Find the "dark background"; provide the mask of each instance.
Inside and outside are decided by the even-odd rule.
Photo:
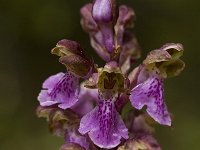
[[[35,114],[35,109],[38,105],[37,96],[41,88],[41,85],[44,79],[51,75],[64,70],[63,66],[59,64],[56,57],[50,54],[50,50],[54,47],[59,40],[65,38],[79,41],[89,55],[96,59],[97,57],[90,46],[88,35],[82,31],[79,21],[80,19],[79,8],[90,0],[0,0],[0,98],[1,102],[0,107],[0,150],[57,150],[64,140],[53,136],[48,132],[47,124],[44,119],[38,119]],[[200,105],[200,93],[199,89],[200,83],[199,79],[200,75],[200,68],[199,70],[200,60],[199,40],[200,32],[200,1],[196,0],[120,0],[125,4],[132,6],[135,10],[137,16],[136,25],[134,30],[137,36],[142,49],[143,57],[149,51],[161,47],[164,43],[171,42],[179,42],[183,44],[185,49],[183,59],[186,64],[185,71],[178,77],[167,80],[165,86],[166,96],[166,100],[169,109],[174,115],[173,129],[162,126],[158,126],[155,135],[158,139],[164,150],[200,150],[200,113],[199,109]]]

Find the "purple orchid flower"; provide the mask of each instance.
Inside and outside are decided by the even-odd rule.
[[[181,44],[177,44],[171,43],[165,45],[159,49],[157,50],[151,51],[147,57],[144,61],[143,64],[138,71],[137,80],[136,86],[132,89],[130,99],[133,106],[138,109],[142,109],[144,107],[143,106],[147,105],[147,111],[150,116],[156,121],[161,124],[171,126],[171,119],[164,100],[164,90],[163,83],[164,79],[168,77],[169,76],[173,76],[177,75],[183,70],[184,66],[184,64],[179,58],[182,54],[183,49]]]
[[[145,80],[137,85],[137,86],[132,89],[130,99],[133,106],[138,109],[142,109],[146,104],[147,106],[147,111],[150,116],[155,120],[161,124],[171,126],[171,120],[170,115],[167,109],[164,99],[164,98],[163,79],[158,75],[155,73],[156,74],[151,74],[145,79],[145,77],[143,77]]]
[[[124,85],[123,78],[119,72],[118,73],[119,69],[117,66],[116,62],[111,62],[107,64],[101,72],[99,76],[98,83],[97,83],[99,91],[99,99],[97,102],[97,106],[90,112],[84,116],[81,120],[80,124],[79,131],[82,134],[86,134],[87,132],[89,136],[94,143],[95,144],[102,148],[106,148],[108,149],[116,147],[120,142],[121,138],[127,139],[128,137],[128,131],[122,119],[116,109],[115,103],[117,98],[118,93],[122,87],[120,87]],[[111,72],[107,72],[108,69],[112,70]]]

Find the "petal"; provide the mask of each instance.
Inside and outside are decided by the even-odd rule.
[[[86,134],[88,131],[89,136],[94,143],[98,146],[102,148],[107,148],[107,149],[116,147],[120,142],[121,137],[125,138],[126,140],[128,137],[128,132],[121,118],[115,108],[114,102],[111,100],[101,100],[96,108],[82,118],[80,123],[79,132],[82,134]]]
[[[78,87],[79,79],[71,74],[72,73],[67,72],[66,74],[62,73],[59,73],[50,77],[43,83],[43,88],[45,89],[41,90],[41,91],[38,97],[38,99],[40,103],[41,106],[50,106],[54,104],[59,104],[58,106],[63,109],[69,108],[70,107],[74,105],[78,100],[78,91],[79,93]]]
[[[90,89],[85,87],[83,82],[81,85],[79,97],[78,98],[79,100],[71,109],[75,112],[80,116],[82,117],[83,116],[89,112],[94,108],[94,104],[98,101],[98,90],[96,89]]]
[[[105,61],[106,61],[106,62],[110,60],[110,54],[106,50],[104,46],[103,36],[101,32],[99,32],[101,31],[97,32],[92,36],[91,37],[91,42],[90,40],[91,45],[99,56]]]
[[[100,25],[99,26],[99,27],[101,31],[103,37],[103,41],[106,49],[109,53],[112,53],[114,49],[114,40],[113,33],[114,35],[113,30],[112,24],[102,24]]]
[[[59,73],[55,75],[51,76],[46,80],[45,81],[43,84],[42,88],[47,89],[53,89],[54,87],[60,80],[65,74],[61,72],[62,73]]]
[[[164,100],[163,81],[158,76],[154,76],[152,75],[144,82],[137,85],[131,92],[131,94],[130,99],[133,106],[137,109],[143,109],[141,108],[145,105],[147,105],[147,112],[153,119],[161,124],[170,126],[171,124],[171,119],[169,114],[165,103]]]

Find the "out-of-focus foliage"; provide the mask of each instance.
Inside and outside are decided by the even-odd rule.
[[[64,140],[54,137],[49,133],[46,121],[36,117],[35,112],[36,106],[38,105],[37,96],[40,90],[42,81],[52,74],[54,74],[65,69],[59,63],[56,57],[50,54],[50,50],[54,47],[58,41],[64,38],[75,40],[79,42],[86,51],[87,54],[97,61],[101,60],[95,54],[90,46],[88,35],[81,30],[79,8],[90,0],[51,0],[47,1],[35,0],[0,0],[0,7],[0,95],[1,104],[0,107],[0,149],[5,150],[9,150],[13,149],[20,150],[57,150]],[[200,74],[200,51],[198,49],[200,30],[200,1],[196,0],[135,0],[119,0],[120,3],[125,3],[134,8],[137,17],[135,29],[136,35],[142,48],[143,58],[151,50],[161,46],[165,43],[182,43],[185,49],[183,59],[186,64],[186,69],[179,77],[167,80],[165,88],[166,90],[166,100],[169,110],[174,114],[173,129],[161,126],[156,129],[156,136],[164,150],[187,150],[189,149],[198,150],[200,146],[199,140],[200,138],[200,112],[199,108],[200,104],[199,96]]]

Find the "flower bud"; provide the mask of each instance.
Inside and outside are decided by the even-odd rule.
[[[72,127],[72,126],[76,126],[79,122],[79,117],[75,113],[70,110],[67,109],[65,110],[55,107],[43,107],[39,106],[36,111],[38,117],[41,117],[46,118],[49,123],[49,128],[50,130],[54,135],[61,136],[65,134],[65,130]]]
[[[154,50],[149,53],[147,57],[143,62],[143,63],[146,67],[150,69],[155,67],[159,69],[161,76],[165,78],[179,75],[182,71],[184,69],[185,65],[183,61],[179,59],[182,56],[183,52],[183,48],[181,44],[177,44],[171,43],[165,45],[159,49]]]
[[[105,48],[103,40],[103,36],[96,22],[92,16],[92,9],[93,5],[90,3],[81,8],[80,12],[82,17],[81,19],[81,23],[82,27],[85,31],[89,33],[91,42],[90,41],[91,45],[100,57],[106,62],[110,60],[110,55]]]
[[[112,9],[112,5],[110,0],[96,0],[93,6],[92,12],[94,20],[99,23],[101,22],[102,23],[107,23],[111,22],[113,18]]]
[[[113,18],[115,10],[114,11],[113,7],[115,3],[116,2],[109,0],[96,0],[94,3],[92,11],[92,14],[94,19],[97,23],[98,24],[100,29],[103,36],[103,39],[106,50],[110,53],[112,53],[114,49],[114,33]]]
[[[56,47],[52,49],[52,54],[54,54],[60,56],[60,57],[59,61],[66,66],[68,70],[74,74],[79,77],[86,78],[92,74],[94,63],[93,65],[92,61],[85,57],[83,50],[80,45],[80,44],[74,41],[72,41],[64,39],[64,40],[59,41],[56,46]]]

